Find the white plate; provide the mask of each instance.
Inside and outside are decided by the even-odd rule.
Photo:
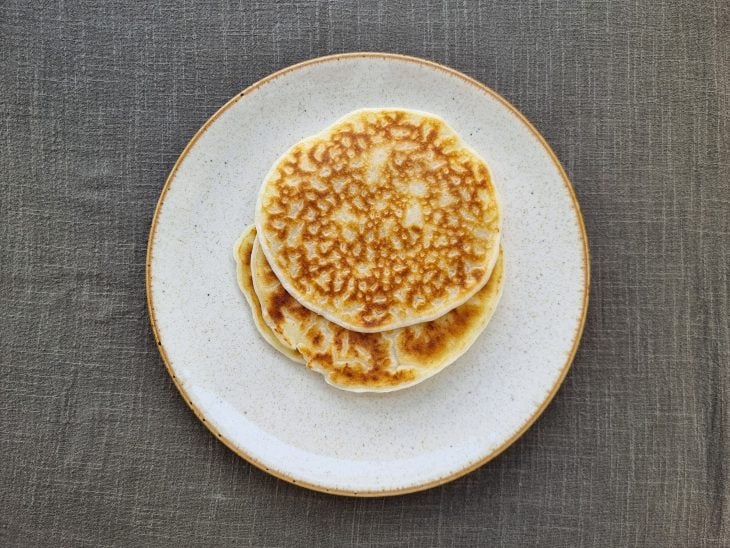
[[[535,421],[557,391],[575,354],[586,314],[589,278],[587,243],[583,223],[571,185],[548,145],[520,113],[490,89],[456,71],[420,59],[384,54],[350,54],[320,58],[284,69],[258,82],[228,102],[200,129],[178,159],[162,192],[151,228],[147,266],[147,294],[152,323],[166,366],[187,403],[213,433],[240,456],[276,476],[311,489],[349,495],[389,495],[419,490],[450,481],[486,462],[508,447]],[[313,134],[354,109],[389,106],[428,111],[443,117],[489,163],[503,206],[506,276],[503,298],[489,326],[471,349],[443,372],[415,387],[389,394],[372,395],[344,392],[328,386],[320,375],[282,357],[259,336],[236,283],[232,247],[243,228],[252,223],[258,186],[274,161],[295,142]]]

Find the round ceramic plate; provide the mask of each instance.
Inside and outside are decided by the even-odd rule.
[[[465,75],[425,60],[385,54],[348,54],[316,59],[280,71],[249,87],[222,107],[196,134],[175,165],[160,198],[151,229],[147,265],[147,294],[152,323],[165,363],[181,394],[212,433],[239,455],[275,476],[316,490],[349,495],[388,495],[420,490],[457,478],[501,453],[533,423],[553,397],[568,370],[578,344],[586,313],[589,278],[587,243],[581,216],[571,185],[551,149],[524,117],[496,93]],[[232,246],[245,227],[252,223],[259,184],[275,160],[294,143],[316,133],[348,112],[365,107],[401,107],[434,113],[445,119],[489,164],[503,205],[505,268],[504,294],[492,321],[469,351],[441,373],[415,387],[387,394],[355,394],[327,386],[321,376],[279,354],[260,337],[236,281]]]

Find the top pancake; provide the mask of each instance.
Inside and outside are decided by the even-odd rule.
[[[324,131],[295,145],[273,166],[262,186],[256,207],[256,225],[261,248],[283,287],[305,307],[346,328],[363,333],[380,332],[432,320],[469,300],[487,282],[498,256],[501,231],[501,216],[497,196],[486,164],[441,118],[425,113],[398,109],[354,111]]]

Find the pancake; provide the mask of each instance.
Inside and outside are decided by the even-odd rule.
[[[501,296],[503,280],[503,261],[500,255],[488,283],[466,302],[436,320],[380,333],[361,333],[346,329],[305,308],[287,292],[271,268],[256,238],[251,265],[254,287],[262,307],[262,316],[282,346],[299,350],[308,367],[322,374],[328,383],[338,388],[355,392],[388,392],[412,386],[434,375],[452,363],[470,347],[489,322]]]
[[[251,309],[255,326],[266,341],[277,350],[289,358],[300,363],[304,363],[301,354],[292,348],[282,344],[269,327],[262,317],[261,307],[253,286],[251,271],[251,256],[256,236],[255,227],[249,226],[234,245],[234,256],[237,266],[237,278],[238,284]]]
[[[497,195],[485,162],[440,118],[426,113],[398,109],[354,111],[319,134],[300,142],[279,158],[263,182],[256,208],[256,225],[262,250],[286,291],[308,309],[347,329],[363,333],[381,332],[436,319],[468,300],[487,283],[500,251],[501,217]]]

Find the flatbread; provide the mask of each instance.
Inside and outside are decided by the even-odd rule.
[[[264,320],[282,345],[291,349],[296,348],[305,360],[307,366],[323,375],[328,383],[338,388],[355,392],[388,392],[412,386],[434,375],[452,363],[470,347],[489,322],[501,296],[503,281],[503,261],[500,255],[488,283],[465,303],[433,321],[384,332],[366,334],[348,330],[305,308],[287,292],[271,268],[257,240],[253,250],[251,267],[254,287],[262,307],[261,311]]]
[[[271,330],[262,317],[261,307],[257,296],[254,290],[251,271],[251,256],[256,236],[255,226],[249,226],[234,245],[234,256],[237,267],[237,277],[238,285],[250,306],[255,326],[266,341],[277,350],[289,358],[303,364],[304,360],[299,352],[292,348],[281,343]]]
[[[298,143],[276,162],[264,181],[257,202],[256,225],[261,246],[271,266],[287,292],[308,309],[347,329],[364,333],[380,332],[436,319],[470,299],[488,280],[498,256],[501,233],[501,215],[497,195],[486,164],[442,119],[430,114],[399,109],[354,111],[319,134]]]

